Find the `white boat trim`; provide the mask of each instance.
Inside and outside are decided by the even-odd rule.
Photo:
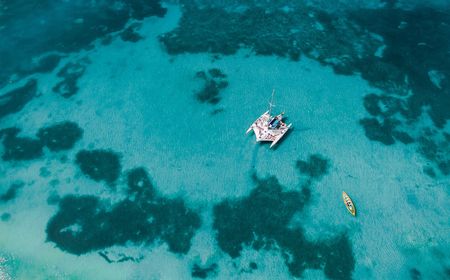
[[[257,142],[264,141],[271,142],[270,149],[281,140],[281,139],[291,127],[292,123],[288,125],[281,121],[283,117],[284,112],[276,116],[272,116],[271,111],[273,106],[273,98],[274,92],[273,90],[271,101],[269,104],[269,110],[265,112],[257,119],[253,122],[251,126],[247,129],[246,134],[252,131],[255,133],[256,140]],[[279,124],[275,127],[271,127],[271,123],[277,117]]]

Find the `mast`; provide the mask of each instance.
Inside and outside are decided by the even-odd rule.
[[[271,115],[271,113],[272,107],[276,107],[275,106],[273,103],[274,95],[275,91],[274,88],[272,92],[271,101],[269,103],[269,115]]]

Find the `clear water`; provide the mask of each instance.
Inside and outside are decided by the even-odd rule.
[[[256,1],[197,1],[163,2],[138,0],[112,3],[85,1],[50,2],[36,1],[0,1],[0,155],[0,279],[390,279],[445,279],[450,277],[450,215],[448,206],[450,178],[450,28],[450,7],[447,2],[361,1],[356,5],[342,1],[333,4],[323,1],[260,3]],[[272,89],[276,89],[276,111],[284,111],[294,128],[273,150],[244,133],[253,121],[266,110]],[[356,206],[357,216],[351,217],[342,201],[342,191],[348,192]]]

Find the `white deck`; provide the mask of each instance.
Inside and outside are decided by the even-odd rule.
[[[275,129],[269,127],[269,120],[273,118],[270,116],[269,111],[267,111],[259,117],[249,128],[246,133],[248,134],[252,129],[255,133],[257,142],[264,141],[273,142],[270,147],[270,148],[274,146],[285,134],[288,131],[292,124],[286,125],[285,123],[281,123],[280,127]]]

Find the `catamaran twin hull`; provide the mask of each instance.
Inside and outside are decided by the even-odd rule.
[[[249,128],[246,133],[247,134],[253,130],[255,134],[257,142],[264,141],[272,142],[270,148],[274,146],[286,133],[288,131],[292,124],[287,125],[280,120],[280,125],[275,128],[270,128],[270,122],[273,118],[267,110],[266,112],[257,119]]]

